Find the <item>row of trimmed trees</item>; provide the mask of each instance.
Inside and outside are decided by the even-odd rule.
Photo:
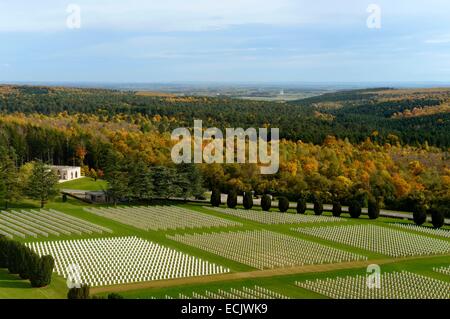
[[[363,206],[360,201],[355,200],[350,202],[349,207],[349,213],[352,218],[359,218],[362,212]],[[380,209],[378,202],[374,200],[368,200],[368,214],[371,219],[375,219],[379,217]],[[265,193],[261,198],[261,207],[263,211],[269,211],[272,206],[272,197]],[[235,208],[237,205],[237,191],[231,190],[228,195],[226,204],[230,208]],[[287,212],[290,203],[287,197],[282,196],[278,198],[278,208],[280,212]],[[251,192],[245,192],[243,196],[243,207],[250,210],[253,206],[253,197]],[[217,207],[221,205],[221,194],[219,190],[213,189],[211,196],[211,205]],[[318,198],[314,198],[313,201],[314,206],[313,210],[316,215],[322,215],[324,210],[322,201]],[[307,200],[302,198],[297,201],[296,209],[298,214],[304,214],[307,209]],[[338,217],[342,214],[342,207],[340,202],[334,200],[332,210],[333,216]]]
[[[34,287],[43,287],[48,285],[51,283],[52,273],[54,266],[54,259],[49,255],[40,257],[34,252],[23,244],[16,241],[10,240],[3,236],[0,236],[0,268],[7,268],[11,274],[18,274],[21,278],[30,280],[31,286]]]
[[[415,223],[420,226],[420,225],[424,224],[427,220],[427,216],[431,216],[431,222],[434,228],[441,228],[445,223],[445,216],[443,211],[438,208],[440,207],[434,206],[428,207],[422,204],[417,204],[413,209],[413,218]]]
[[[414,221],[417,225],[421,225],[426,222],[427,215],[431,215],[432,219],[432,225],[436,228],[441,228],[444,224],[444,213],[437,207],[433,206],[427,209],[426,205],[416,204],[413,210]],[[364,205],[362,200],[355,198],[348,203],[348,212],[351,218],[360,218]],[[367,208],[369,219],[377,219],[380,215],[380,206],[379,202],[372,198],[367,199]],[[261,198],[261,207],[263,211],[269,211],[272,206],[272,197],[265,193]],[[282,196],[278,198],[278,210],[283,213],[288,211],[290,202],[287,197]],[[234,209],[237,205],[237,191],[231,190],[227,197],[227,206]],[[324,210],[323,203],[318,197],[312,199],[314,205],[313,210],[316,215],[322,215]],[[219,190],[213,189],[211,197],[211,205],[217,207],[221,205],[221,194]],[[251,192],[245,192],[243,198],[243,207],[250,210],[253,206],[253,197]],[[307,209],[307,202],[305,198],[301,198],[297,201],[296,210],[298,214],[305,214]],[[332,204],[332,214],[336,217],[340,217],[342,213],[342,206],[340,202],[335,200]]]

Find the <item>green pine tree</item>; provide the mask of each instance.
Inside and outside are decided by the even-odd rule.
[[[47,165],[41,161],[37,160],[34,165],[33,170],[26,188],[26,192],[29,197],[36,200],[39,200],[41,204],[42,209],[48,201],[53,198],[57,195],[59,191],[57,186],[58,184],[58,177],[56,173]]]
[[[15,164],[14,153],[11,156],[6,149],[2,147],[0,150],[0,201],[4,203],[4,208],[7,209],[10,202],[20,199],[21,193],[18,178],[18,170]]]
[[[132,197],[141,200],[150,200],[153,196],[153,188],[151,172],[147,164],[142,161],[132,161],[129,165],[129,189]]]

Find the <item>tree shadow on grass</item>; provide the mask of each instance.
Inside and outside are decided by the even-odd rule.
[[[0,289],[3,288],[14,288],[16,289],[31,288],[30,282],[28,280],[24,280],[19,277],[19,276],[11,274],[10,275],[6,269],[0,269]]]
[[[37,203],[28,201],[23,201],[25,202],[11,203],[9,204],[8,209],[29,209],[33,209],[40,208],[40,207]],[[4,207],[1,208],[4,209]]]

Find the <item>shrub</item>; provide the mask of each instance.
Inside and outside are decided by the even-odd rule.
[[[237,205],[237,194],[235,190],[230,190],[227,197],[227,207],[231,208],[235,208]]]
[[[284,213],[285,212],[289,209],[289,200],[285,197],[279,197],[278,201],[278,205],[279,211]]]
[[[108,299],[123,299],[125,298],[121,295],[116,293],[112,293],[108,294],[107,300]]]
[[[52,273],[54,266],[54,261],[53,256],[47,255],[40,258],[30,278],[30,280],[32,287],[43,287],[49,285],[51,281]]]
[[[21,277],[24,278],[29,279],[31,282],[31,277],[32,277],[36,269],[39,265],[41,258],[37,254],[32,251],[27,256],[26,261],[27,265],[27,269],[21,274]]]
[[[67,299],[80,299],[78,298],[79,294],[79,289],[81,288],[69,288],[67,295]]]
[[[306,201],[303,199],[298,199],[297,203],[296,210],[298,214],[305,214],[307,206],[306,205]]]
[[[243,205],[245,209],[251,209],[253,206],[253,198],[251,192],[245,192],[243,199]]]
[[[21,265],[20,270],[19,276],[23,279],[30,279],[32,275],[33,271],[33,270],[36,266],[38,259],[39,261],[39,256],[26,246],[22,246],[22,249],[21,254],[22,254],[21,258],[23,261],[22,267]]]
[[[10,241],[4,236],[0,235],[0,268],[8,268],[8,255],[9,245]]]
[[[11,274],[19,274],[20,272],[24,257],[23,257],[21,249],[22,245],[21,243],[14,241],[10,241],[8,247],[8,269]]]
[[[90,289],[88,285],[83,285],[79,288],[70,288],[68,292],[67,297],[69,299],[90,299]]]
[[[221,204],[221,192],[217,189],[216,188],[212,190],[211,199],[211,205],[215,207],[219,207]]]
[[[416,204],[413,209],[413,219],[416,225],[420,225],[419,226],[425,223],[427,218],[427,214],[425,206],[422,204]]]
[[[375,200],[371,199],[373,200],[369,200],[368,205],[368,215],[370,219],[376,219],[378,218],[380,214],[380,210],[379,203]]]
[[[322,215],[323,211],[323,204],[321,200],[319,199],[315,199],[314,202],[314,209],[313,207],[315,215]]]
[[[349,213],[352,218],[359,218],[362,212],[362,207],[359,201],[354,200],[350,202],[349,207]]]
[[[8,268],[9,272],[13,274],[18,274],[23,279],[29,279],[32,287],[42,287],[50,284],[54,265],[54,259],[50,256],[46,256],[40,257],[30,249],[21,243],[1,237],[0,238],[0,268]]]
[[[442,227],[444,224],[444,213],[438,208],[440,207],[433,207],[430,209],[430,213],[432,218],[432,223],[433,227],[437,229]]]
[[[333,202],[332,213],[334,217],[339,217],[340,217],[340,216],[342,212],[342,207],[339,201],[335,201]]]
[[[447,203],[444,205],[439,206],[443,213],[446,218],[450,218],[450,206],[447,201]]]
[[[271,207],[272,203],[272,200],[270,195],[264,194],[261,199],[261,206],[263,211],[269,211]]]

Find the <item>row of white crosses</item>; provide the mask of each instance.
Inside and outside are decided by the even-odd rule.
[[[375,225],[367,225],[359,224],[357,225],[331,226],[321,227],[307,227],[294,229],[298,232],[327,240],[344,244],[382,254],[394,257],[398,257],[418,255],[443,254],[450,252],[450,242],[443,240],[412,233]]]
[[[0,233],[9,238],[18,237],[24,238],[29,237],[37,238],[42,237],[67,235],[71,235],[113,233],[110,229],[89,222],[57,211],[52,209],[48,210],[41,209],[40,211],[35,210],[25,211],[26,210],[17,211],[13,210],[9,212],[5,211],[0,211]]]
[[[400,272],[393,272],[380,274],[380,279],[379,286],[368,284],[368,276],[362,275],[301,281],[295,284],[304,289],[310,290],[333,299],[450,299],[450,283],[433,278],[428,277],[405,271]]]
[[[346,221],[346,219],[329,216],[319,216],[313,215],[297,214],[274,212],[269,212],[252,210],[236,209],[225,208],[211,207],[205,207],[203,208],[211,209],[218,212],[222,213],[265,224],[287,224],[308,223],[335,222]]]
[[[55,260],[55,272],[75,283],[86,284],[92,287],[177,278],[195,276],[204,276],[229,272],[229,269],[161,245],[135,237],[116,237],[110,238],[57,241],[26,243],[26,245],[40,255],[51,255]]]
[[[273,291],[263,287],[255,286],[251,288],[245,287],[240,288],[242,289],[230,288],[227,290],[219,289],[213,292],[208,290],[201,294],[200,293],[192,292],[191,295],[188,295],[180,293],[177,298],[167,295],[166,294],[165,299],[291,299],[286,296]]]
[[[424,233],[430,235],[439,236],[447,238],[450,238],[450,230],[440,229],[435,229],[433,228],[420,226],[412,224],[396,223],[389,224],[403,229]]]
[[[105,208],[85,208],[85,210],[94,214],[145,230],[162,230],[175,229],[198,228],[220,227],[239,226],[243,224],[206,214],[175,206],[150,206],[148,207],[127,207]]]
[[[366,260],[367,257],[320,244],[286,235],[265,230],[246,230],[248,231],[226,232],[220,232],[196,234],[191,234],[167,236],[168,238],[218,255],[259,269],[296,266],[301,266],[307,264],[314,264],[335,263],[358,260]]]
[[[450,275],[450,266],[443,266],[441,267],[434,267],[433,270],[440,273],[448,275]]]

